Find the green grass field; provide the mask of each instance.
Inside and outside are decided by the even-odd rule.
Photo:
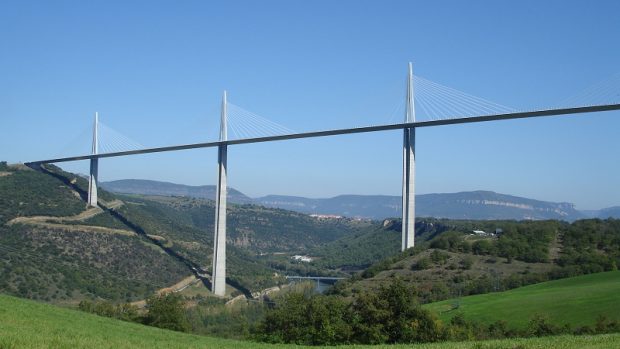
[[[108,348],[226,348],[236,349],[255,348],[283,349],[300,347],[292,345],[276,345],[228,340],[184,334],[101,317],[37,302],[0,295],[0,349],[35,348],[87,348],[91,349]],[[442,349],[568,349],[586,348],[595,349],[620,347],[620,334],[591,336],[566,336],[526,339],[516,339],[476,342],[444,343],[414,345],[372,346],[341,346],[336,348],[387,348]]]
[[[573,326],[593,325],[599,315],[604,315],[610,319],[620,319],[620,271],[612,271],[575,277],[547,282],[519,288],[503,292],[464,297],[458,300],[448,300],[426,305],[427,308],[436,311],[444,321],[448,321],[453,316],[458,313],[463,313],[466,319],[489,323],[499,320],[506,320],[509,326],[523,328],[534,314],[546,315],[552,323],[561,325],[568,324]],[[450,310],[457,301],[460,307],[455,310]]]

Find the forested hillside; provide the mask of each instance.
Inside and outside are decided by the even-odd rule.
[[[56,178],[21,166],[13,167],[4,167],[9,175],[0,177],[0,272],[0,292],[61,303],[78,301],[86,297],[99,297],[107,299],[128,300],[145,297],[157,289],[174,283],[188,273],[186,268],[176,260],[168,258],[144,240],[132,235],[129,230],[121,231],[97,232],[90,230],[71,229],[71,224],[55,225],[44,220],[36,225],[10,222],[19,217],[41,216],[58,217],[72,217],[85,210],[85,205],[79,194]]]
[[[145,298],[158,289],[167,287],[200,270],[210,272],[212,251],[214,206],[209,200],[178,197],[158,197],[115,195],[100,189],[100,208],[87,209],[84,200],[87,183],[85,179],[52,166],[34,170],[24,166],[9,166],[2,162],[0,182],[0,267],[3,277],[0,281],[0,292],[60,303],[73,302],[92,297],[116,301],[128,301]],[[303,253],[319,245],[367,228],[371,224],[347,219],[321,220],[298,213],[277,209],[269,209],[252,205],[230,205],[228,213],[228,278],[232,294],[256,292],[284,281],[270,256],[275,252],[288,254]]]
[[[372,288],[393,278],[400,278],[417,286],[422,300],[426,302],[473,294],[501,291],[544,281],[597,272],[616,270],[620,259],[620,220],[610,219],[589,219],[577,221],[571,224],[557,221],[451,221],[445,220],[435,223],[442,226],[442,233],[427,241],[420,238],[416,247],[401,253],[384,258],[348,281],[339,283],[334,291],[344,295],[352,295],[366,288]]]
[[[386,219],[379,225],[374,225],[343,237],[335,241],[327,243],[313,250],[312,255],[318,257],[314,265],[330,269],[339,269],[347,271],[355,271],[365,269],[374,263],[397,253],[401,248],[401,223],[399,219]],[[415,232],[417,244],[424,243],[450,229],[442,220],[430,218],[423,218],[416,221]]]

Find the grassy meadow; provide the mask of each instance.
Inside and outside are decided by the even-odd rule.
[[[300,348],[294,345],[278,345],[211,338],[169,331],[97,316],[55,306],[3,295],[0,295],[0,349],[35,348],[87,348],[91,349],[110,348],[215,348],[230,349],[263,348]],[[364,348],[467,349],[529,349],[616,348],[620,347],[620,334],[590,336],[564,336],[540,338],[497,340],[477,342],[470,342],[399,345],[357,346],[341,346],[337,348]]]
[[[611,271],[546,282],[518,288],[509,291],[470,296],[428,304],[426,307],[438,313],[443,320],[447,321],[457,313],[462,313],[466,319],[487,323],[491,323],[500,320],[506,320],[509,326],[521,328],[525,327],[534,314],[539,314],[548,318],[552,323],[560,325],[568,324],[572,327],[588,325],[593,325],[599,315],[603,315],[610,319],[620,320],[620,271]],[[457,303],[459,309],[453,309]]]

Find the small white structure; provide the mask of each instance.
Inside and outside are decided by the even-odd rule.
[[[293,259],[293,260],[307,263],[312,262],[313,258],[309,257],[310,256],[295,255],[290,258]]]
[[[473,230],[471,235],[473,236],[490,237],[495,237],[496,235],[496,233],[492,232],[488,233],[482,230]]]

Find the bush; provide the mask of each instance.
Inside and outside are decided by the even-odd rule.
[[[132,322],[140,322],[141,319],[138,313],[137,307],[127,303],[115,305],[109,302],[102,301],[102,302],[81,301],[78,306],[78,309],[82,311],[95,314],[100,316],[104,316]]]
[[[620,323],[616,320],[611,320],[607,318],[607,317],[603,315],[599,315],[597,318],[594,329],[595,329],[596,333],[601,333],[620,332]]]
[[[442,265],[445,264],[450,257],[450,255],[446,253],[444,253],[438,250],[434,250],[432,251],[430,256],[433,263]]]
[[[166,294],[153,296],[147,299],[146,304],[148,312],[144,319],[144,323],[147,325],[178,331],[186,332],[189,330],[189,326],[184,307],[184,303],[180,295],[172,293],[168,293]]]
[[[352,305],[355,322],[353,328],[355,343],[380,343],[384,342],[391,343],[434,342],[445,338],[443,328],[440,322],[433,313],[421,308],[417,300],[417,293],[415,289],[397,278],[387,286],[382,285],[378,292],[362,295]]]
[[[468,256],[464,258],[463,259],[461,262],[463,269],[467,270],[471,269],[473,265],[475,262],[474,258],[470,256]]]
[[[416,270],[425,270],[430,268],[431,266],[431,262],[428,258],[424,257],[425,258],[420,258],[414,265],[413,264],[411,269],[415,271]]]
[[[527,332],[529,335],[538,337],[554,335],[560,333],[560,329],[556,325],[549,323],[549,319],[545,316],[538,314],[536,314],[530,321],[527,328]]]
[[[331,345],[347,342],[351,334],[350,318],[346,304],[341,299],[332,296],[314,295],[307,297],[301,293],[288,293],[274,308],[269,311],[259,326],[257,339],[272,343],[292,343],[308,345]]]
[[[268,342],[319,345],[327,345],[353,343],[366,344],[426,342],[433,342],[446,338],[445,331],[441,323],[433,313],[421,308],[417,300],[417,291],[396,277],[388,286],[382,285],[378,291],[368,291],[359,295],[352,304],[348,304],[341,298],[319,295],[305,296],[299,293],[289,293],[266,315],[258,329],[257,339]]]

